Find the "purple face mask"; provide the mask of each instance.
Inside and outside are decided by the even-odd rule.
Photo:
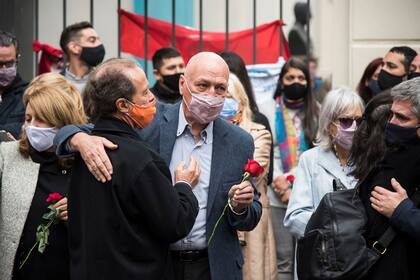
[[[187,83],[185,79],[186,85],[188,90],[191,95],[191,101],[189,105],[184,99],[184,101],[188,109],[196,121],[201,124],[207,124],[211,122],[216,119],[219,115],[223,107],[224,103],[224,98],[216,96],[207,96],[191,92]]]
[[[5,87],[11,84],[15,78],[16,76],[17,70],[15,66],[14,67],[4,68],[0,68],[0,87]]]
[[[348,151],[350,150],[353,140],[353,138],[356,128],[357,128],[356,121],[353,121],[353,124],[348,128],[344,128],[340,125],[336,125],[338,130],[334,140],[334,143],[338,145],[344,149]]]

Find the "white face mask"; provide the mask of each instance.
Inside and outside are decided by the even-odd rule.
[[[58,131],[58,129],[53,127],[49,128],[42,128],[33,126],[29,126],[25,128],[25,129],[28,139],[32,147],[36,150],[40,152],[45,151],[52,147],[53,145],[53,141],[55,136]]]

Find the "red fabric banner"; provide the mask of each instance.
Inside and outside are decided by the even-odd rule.
[[[129,53],[138,57],[144,58],[145,48],[144,40],[145,36],[144,28],[146,19],[142,16],[121,9],[119,12],[121,16],[121,48],[123,52]],[[256,43],[257,45],[256,58],[256,64],[267,63],[276,63],[280,55],[280,26],[284,24],[282,20],[276,20],[256,27]],[[167,22],[148,17],[148,60],[150,60],[157,49],[164,47],[169,47],[171,43],[172,24]],[[175,46],[182,54],[185,61],[198,52],[200,43],[198,30],[176,24],[176,33]],[[237,32],[229,32],[229,51],[233,51],[239,54],[244,60],[246,64],[253,64],[253,29],[247,29]],[[225,32],[203,32],[203,51],[223,52],[225,47]],[[282,32],[282,53],[286,61],[289,56],[289,50],[286,38]]]
[[[36,53],[41,52],[40,60],[38,66],[38,75],[48,72],[51,72],[51,67],[53,66],[56,70],[60,70],[62,67],[63,53],[61,49],[57,49],[47,44],[43,44],[38,41],[34,40],[32,44],[33,49]]]

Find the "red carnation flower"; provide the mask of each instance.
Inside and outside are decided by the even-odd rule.
[[[257,161],[253,160],[248,160],[247,164],[245,165],[244,170],[245,172],[249,173],[249,176],[253,177],[257,177],[264,172],[264,168],[260,166],[260,165]]]
[[[295,179],[294,175],[290,174],[286,177],[286,180],[292,184],[293,184],[293,183]]]
[[[46,201],[49,203],[51,202],[54,203],[58,201],[62,198],[62,195],[56,192],[54,193],[50,193]]]
[[[257,161],[253,160],[248,160],[248,161],[244,167],[244,173],[242,176],[242,181],[240,182],[243,182],[251,177],[257,177],[263,173],[264,169]],[[208,241],[208,245],[210,244],[214,236],[217,227],[220,221],[224,215],[227,208],[229,204],[229,201],[225,206],[221,214],[217,220],[213,228],[212,232]]]

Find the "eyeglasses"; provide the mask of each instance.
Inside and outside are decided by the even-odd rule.
[[[3,68],[10,68],[16,66],[16,60],[11,60],[9,61],[0,61],[0,69]]]
[[[356,126],[359,126],[363,118],[359,117],[339,117],[338,120],[340,124],[341,127],[345,129],[349,128],[354,124],[352,123],[356,122]]]

